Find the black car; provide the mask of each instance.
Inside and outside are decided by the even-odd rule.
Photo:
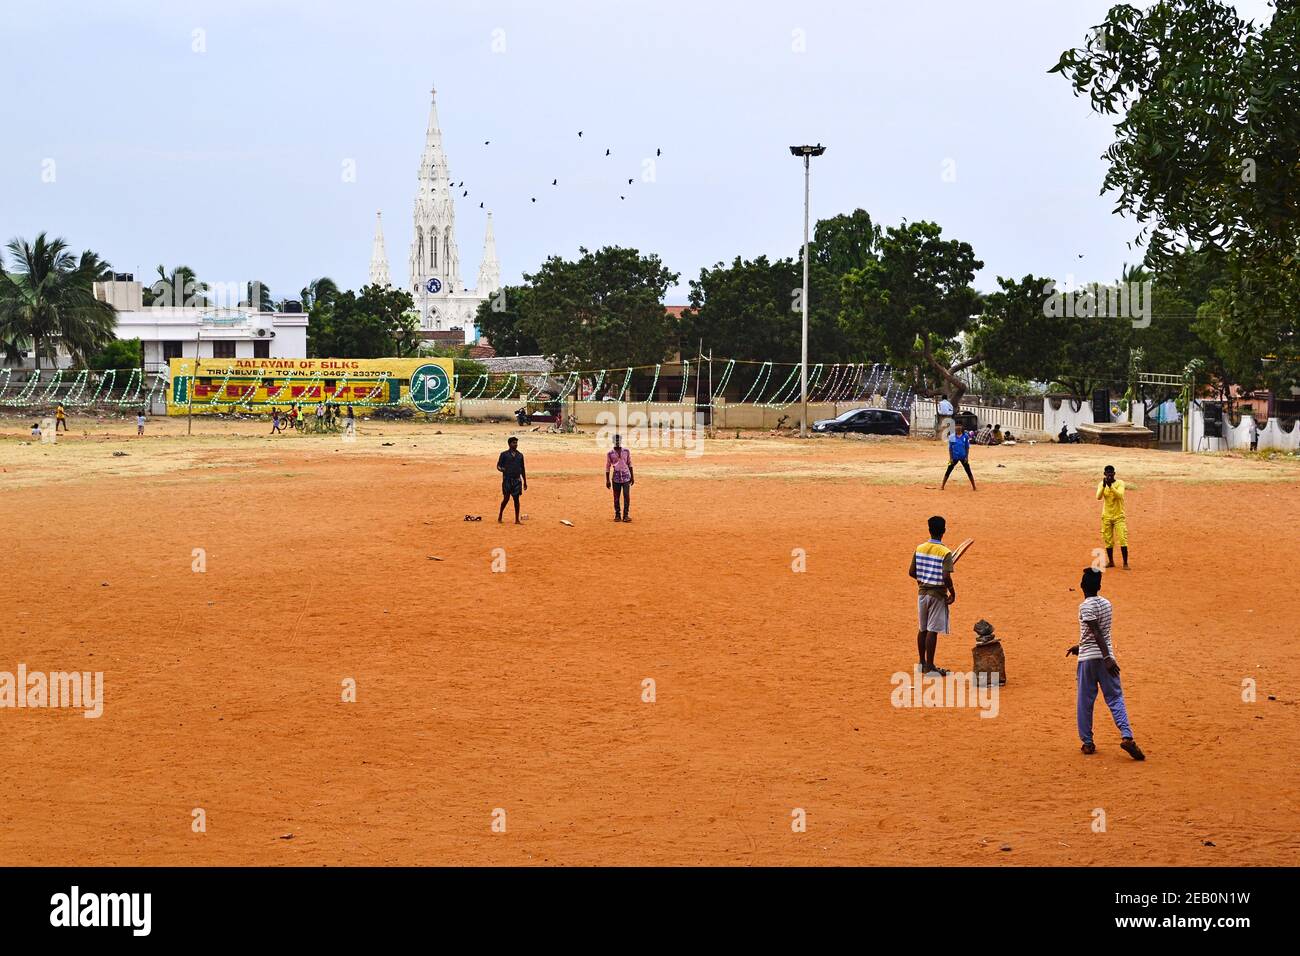
[[[900,412],[888,409],[868,408],[848,411],[833,419],[820,420],[813,423],[812,430],[819,433],[836,432],[853,432],[867,434],[906,436],[910,434],[910,425],[907,418]]]

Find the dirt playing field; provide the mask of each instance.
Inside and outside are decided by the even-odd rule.
[[[27,864],[1097,864],[1295,864],[1300,861],[1300,630],[1293,573],[1300,462],[1045,444],[972,450],[978,493],[957,473],[941,493],[942,446],[919,440],[717,438],[692,458],[679,449],[634,450],[633,523],[615,525],[595,436],[520,432],[530,483],[522,526],[495,523],[500,483],[493,466],[513,427],[362,423],[359,439],[266,435],[267,424],[173,421],[152,420],[137,440],[133,420],[74,420],[55,446],[28,443],[28,419],[0,419],[0,671],[103,671],[103,716],[90,720],[74,709],[0,709],[0,865]],[[939,664],[969,670],[975,620],[990,619],[1006,650],[1008,679],[992,719],[975,708],[896,708],[891,677],[915,662],[916,587],[905,571],[933,513],[947,516],[949,542],[976,539],[957,569],[951,635],[939,638]],[[1129,760],[1101,699],[1096,710],[1097,756],[1081,756],[1075,728],[1074,658],[1080,573],[1101,541],[1095,487],[1107,462],[1127,481],[1133,570],[1104,575],[1128,708],[1146,763]]]

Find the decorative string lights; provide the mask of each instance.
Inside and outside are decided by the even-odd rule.
[[[713,384],[707,399],[712,405],[725,401],[728,389],[743,393],[735,404],[781,409],[800,401],[799,364],[757,360],[715,359],[723,365],[715,379],[705,359],[698,357],[667,365],[679,374],[665,381],[665,364],[623,367],[622,383],[614,389],[618,367],[561,372],[485,372],[461,382],[460,376],[452,375],[453,391],[461,390],[461,401],[562,402],[570,398],[586,403],[639,401],[654,404],[687,404],[693,387],[705,386],[706,369]],[[273,406],[327,402],[365,407],[416,406],[405,381],[382,374],[363,396],[358,393],[371,382],[343,377],[326,382],[321,372],[255,370],[214,365],[188,378],[186,402],[201,411],[265,413]],[[156,372],[147,384],[145,370],[55,370],[47,376],[4,367],[0,372],[0,406],[18,408],[59,403],[69,406],[152,404],[168,394],[174,383],[165,370]],[[808,370],[808,401],[820,404],[862,402],[878,396],[885,406],[896,409],[908,408],[917,395],[910,381],[895,380],[893,370],[880,364],[818,363]],[[660,382],[674,387],[676,402],[658,399]]]

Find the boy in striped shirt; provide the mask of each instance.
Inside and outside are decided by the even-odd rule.
[[[919,625],[917,641],[921,672],[946,676],[948,672],[934,665],[938,633],[949,633],[948,606],[955,602],[955,589],[951,576],[953,565],[952,552],[941,542],[946,529],[946,522],[942,516],[933,516],[927,520],[931,539],[917,546],[908,573],[918,584],[918,611]]]
[[[1087,755],[1096,753],[1092,732],[1093,710],[1099,687],[1121,736],[1121,747],[1135,760],[1144,760],[1145,756],[1134,740],[1129,724],[1119,676],[1120,668],[1114,656],[1111,636],[1112,604],[1099,595],[1102,578],[1101,570],[1089,568],[1084,570],[1080,585],[1085,597],[1079,608],[1080,641],[1067,650],[1066,656],[1078,655],[1076,717],[1082,752]]]

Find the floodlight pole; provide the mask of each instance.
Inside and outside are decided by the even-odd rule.
[[[808,344],[809,251],[810,162],[812,155],[804,153],[805,177],[803,248],[803,276],[801,302],[802,312],[801,347],[801,409],[800,438],[807,438],[808,412],[807,378]]]
[[[807,377],[808,345],[808,309],[809,287],[809,219],[810,197],[810,162],[812,157],[822,155],[825,151],[825,147],[818,144],[814,146],[807,145],[789,147],[792,155],[803,156],[805,171],[803,257],[803,278],[801,300],[801,310],[802,314],[801,335],[800,390],[801,400],[800,438],[806,438],[808,431],[808,400]]]

